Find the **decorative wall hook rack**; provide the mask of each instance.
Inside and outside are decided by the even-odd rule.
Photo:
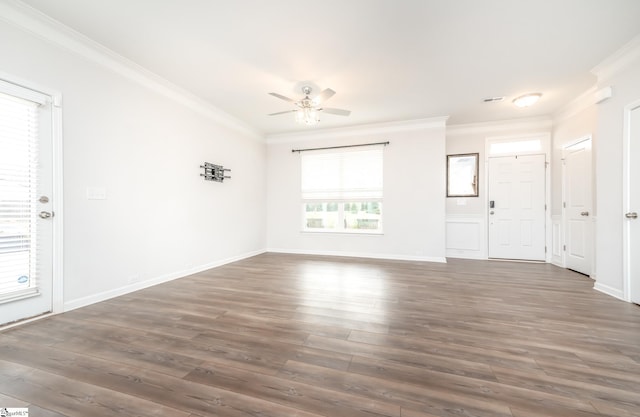
[[[231,171],[230,169],[226,169],[222,166],[206,162],[199,167],[204,169],[204,173],[201,173],[200,176],[204,177],[205,180],[210,181],[222,182],[226,179],[230,179],[230,176],[225,176],[225,171]]]

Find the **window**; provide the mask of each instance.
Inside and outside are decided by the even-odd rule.
[[[469,154],[447,155],[447,197],[478,197],[478,153]]]
[[[504,141],[497,141],[490,144],[489,155],[505,154],[527,153],[540,152],[542,149],[542,140],[538,138],[533,139],[512,140]]]
[[[302,216],[302,231],[362,233],[382,233],[383,164],[383,147],[369,148],[367,147],[327,151],[314,151],[301,154]]]

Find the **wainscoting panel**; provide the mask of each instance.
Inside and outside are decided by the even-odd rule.
[[[447,217],[446,222],[446,256],[454,258],[483,259],[487,259],[486,246],[485,220],[481,217]]]
[[[562,215],[552,215],[552,257],[551,262],[555,265],[561,267],[565,267],[564,260],[564,247],[563,249],[564,241],[564,237],[562,225]]]

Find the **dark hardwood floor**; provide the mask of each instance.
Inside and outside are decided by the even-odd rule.
[[[29,407],[31,417],[170,416],[180,417],[235,416],[274,417],[461,417],[535,417],[640,416],[640,308],[594,291],[590,278],[551,265],[450,259],[446,264],[275,254],[265,254],[2,332],[0,336],[0,407]]]

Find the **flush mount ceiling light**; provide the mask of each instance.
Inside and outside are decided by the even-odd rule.
[[[542,94],[540,93],[529,93],[518,97],[513,100],[513,104],[518,107],[522,108],[531,106],[534,104],[541,98]]]

